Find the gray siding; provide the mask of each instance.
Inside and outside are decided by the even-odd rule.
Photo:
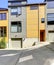
[[[22,12],[20,16],[12,15],[11,14],[11,8],[9,8],[9,37],[12,38],[25,38],[26,36],[26,7],[22,7]],[[11,33],[11,21],[21,21],[22,23],[22,32],[20,33]]]

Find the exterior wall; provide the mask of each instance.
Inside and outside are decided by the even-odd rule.
[[[45,18],[45,6],[44,5],[40,5],[39,8],[39,29],[41,30],[45,30],[45,23],[41,23],[41,18]]]
[[[9,35],[10,38],[15,38],[16,35],[16,38],[21,38],[26,37],[26,7],[22,7],[22,12],[20,16],[12,15],[11,14],[11,8],[9,8],[9,33],[10,37]],[[14,21],[21,21],[22,23],[22,32],[20,33],[11,33],[11,22]]]
[[[38,38],[38,9],[36,10],[37,9],[33,10],[30,10],[30,6],[27,6],[27,38]]]
[[[7,37],[5,37],[6,41],[7,44],[8,42],[8,33],[9,35],[8,28],[8,11],[0,11],[0,13],[6,13],[7,15],[6,14],[7,20],[0,20],[0,26],[6,26],[7,28]],[[2,38],[4,37],[0,37],[0,41]]]
[[[53,31],[54,29],[54,25],[47,25],[47,23],[46,24],[47,28],[46,26],[47,36],[46,34],[47,38],[48,43],[49,42],[53,42],[54,40],[54,33],[50,33],[47,31]],[[50,13],[54,13],[54,5],[52,4],[50,3],[49,5],[47,1],[48,6],[47,4],[46,6],[46,22],[47,20],[47,14]],[[53,7],[52,9],[51,4],[53,6]],[[47,8],[49,6],[51,7],[49,8]],[[54,4],[54,1],[53,2]]]
[[[45,30],[46,28],[45,23],[41,23],[41,18],[45,18],[45,12],[46,14],[45,9],[46,6],[44,5],[38,5],[39,8],[35,10],[30,10],[30,6],[27,6],[27,38],[40,38],[40,30]],[[45,33],[46,33],[46,32],[45,31]]]
[[[40,5],[39,8],[39,41],[40,39],[40,30],[45,30],[45,42],[46,40],[46,26],[45,22],[43,23],[41,23],[41,18],[45,18],[46,10],[46,5]]]

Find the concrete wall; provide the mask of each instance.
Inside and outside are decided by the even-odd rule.
[[[21,15],[17,16],[15,15],[11,15],[11,8],[9,8],[9,37],[11,38],[15,38],[16,35],[16,38],[21,38],[26,37],[26,7],[21,7],[22,11]],[[20,33],[11,33],[11,21],[21,21],[22,25],[22,32]]]

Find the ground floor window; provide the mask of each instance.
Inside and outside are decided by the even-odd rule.
[[[0,37],[6,37],[7,35],[7,27],[0,27]]]

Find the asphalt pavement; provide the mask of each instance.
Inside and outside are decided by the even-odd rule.
[[[47,47],[47,45],[39,47],[36,47],[23,50],[0,50],[0,65],[54,65],[54,51],[51,49]]]

